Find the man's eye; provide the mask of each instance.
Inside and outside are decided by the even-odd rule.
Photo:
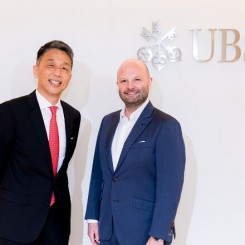
[[[121,83],[125,83],[127,81],[125,80],[121,80]]]

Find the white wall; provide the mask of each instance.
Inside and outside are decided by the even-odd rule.
[[[36,85],[32,75],[32,66],[35,61],[36,53],[40,46],[53,39],[60,39],[70,44],[75,53],[75,63],[70,86],[63,98],[79,109],[83,117],[78,145],[69,169],[70,188],[72,196],[72,224],[71,245],[89,245],[86,222],[82,219],[85,212],[94,146],[99,125],[103,115],[120,108],[122,104],[118,98],[115,77],[117,68],[124,59],[135,57],[138,49],[149,44],[140,35],[143,26],[150,29],[153,21],[160,20],[162,35],[176,26],[178,36],[174,44],[182,50],[182,62],[168,65],[161,73],[149,65],[154,81],[151,94],[151,98],[154,105],[176,117],[182,125],[186,146],[187,159],[185,184],[179,210],[176,218],[177,238],[173,243],[174,245],[243,244],[243,230],[245,226],[245,182],[244,152],[245,146],[245,107],[244,54],[245,50],[244,1],[198,0],[194,1],[134,0],[21,0],[2,0],[0,4],[0,102],[18,96],[30,93]],[[210,28],[232,28],[240,31],[241,38],[238,44],[242,51],[242,56],[238,61],[231,63],[220,63],[221,37],[217,31],[214,57],[210,62],[202,63],[195,61],[192,55],[192,35],[189,28],[201,28],[204,34]],[[204,50],[203,57],[210,55]],[[208,38],[204,38],[203,47]]]

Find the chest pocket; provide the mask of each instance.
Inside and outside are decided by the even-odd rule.
[[[152,148],[153,146],[151,142],[149,141],[143,140],[139,140],[134,143],[131,147],[131,148],[135,149],[137,149],[141,148],[139,149],[144,148]]]

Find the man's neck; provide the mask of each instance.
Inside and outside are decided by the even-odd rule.
[[[140,110],[142,112],[144,108],[145,108],[149,101],[149,99],[146,99],[142,104],[138,105],[127,105],[125,104],[124,114],[129,120],[131,116],[131,115],[138,110]],[[143,109],[140,109],[141,108]]]
[[[125,112],[124,112],[126,117],[129,119],[130,119],[131,114],[137,110],[141,105],[140,105],[136,107],[125,107]]]
[[[60,98],[57,96],[50,96],[52,95],[48,96],[46,94],[42,93],[43,92],[37,89],[38,93],[53,105],[56,105],[58,102]]]

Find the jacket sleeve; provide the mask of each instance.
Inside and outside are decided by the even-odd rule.
[[[103,182],[101,166],[100,161],[100,152],[99,148],[102,123],[101,124],[98,135],[96,144],[94,156],[92,170],[90,182],[89,192],[85,217],[86,220],[89,219],[99,220],[99,211],[100,203],[101,193]]]
[[[151,227],[149,234],[150,236],[154,236],[162,239],[168,242],[171,242],[174,234],[174,221],[181,194],[184,179],[185,157],[185,148],[180,125],[173,117],[162,124],[161,129],[156,142],[156,199],[152,222]]]
[[[9,155],[11,151],[11,146],[14,140],[14,126],[13,119],[11,115],[10,109],[7,103],[4,103],[0,104],[0,181],[1,181],[5,168],[5,167],[8,162]]]

